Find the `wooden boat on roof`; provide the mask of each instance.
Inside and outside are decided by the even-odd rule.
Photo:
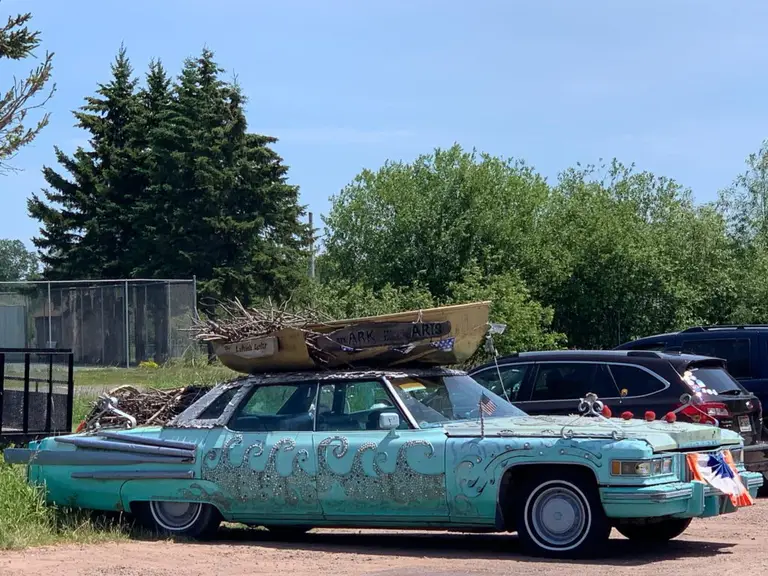
[[[474,354],[486,335],[489,325],[490,301],[478,302],[375,316],[340,320],[300,327],[286,327],[265,335],[230,343],[213,342],[214,351],[225,366],[242,373],[257,373],[277,371],[295,371],[329,368],[351,367],[382,368],[410,365],[449,365],[462,363]]]

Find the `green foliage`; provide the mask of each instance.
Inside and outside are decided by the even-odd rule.
[[[46,114],[33,126],[28,126],[27,119],[29,112],[42,107],[52,96],[55,86],[41,102],[32,105],[32,100],[44,89],[50,80],[53,54],[47,52],[43,62],[21,80],[13,79],[12,85],[0,93],[0,170],[6,170],[11,167],[6,163],[24,146],[30,143],[48,123],[50,114]],[[0,28],[0,60],[7,59],[16,61],[31,57],[40,44],[40,33],[29,29],[27,24],[31,19],[30,12],[9,17],[5,25]]]
[[[465,152],[458,146],[421,156],[411,163],[387,163],[377,171],[365,170],[336,196],[326,223],[326,251],[318,260],[319,279],[330,286],[343,281],[366,300],[380,298],[379,290],[402,297],[418,285],[425,300],[440,304],[489,298],[493,301],[492,320],[508,324],[507,333],[495,339],[501,352],[564,346],[584,348],[608,348],[633,338],[697,324],[768,321],[768,297],[764,280],[768,265],[768,144],[748,159],[749,170],[722,193],[717,204],[695,205],[691,192],[673,180],[625,166],[615,160],[606,166],[576,166],[563,171],[552,186],[522,162]]]
[[[304,248],[308,232],[299,219],[304,209],[298,205],[298,187],[287,184],[287,168],[270,146],[276,139],[248,132],[244,109],[245,98],[236,84],[221,80],[222,71],[209,50],[186,60],[178,79],[170,81],[160,61],[151,62],[144,87],[135,78],[125,50],[122,46],[112,67],[112,76],[75,114],[79,126],[90,134],[90,151],[79,148],[71,158],[57,149],[57,160],[70,175],[66,177],[48,166],[42,170],[49,186],[44,199],[33,194],[28,204],[30,215],[42,223],[42,235],[33,240],[41,252],[47,278],[102,277],[197,277],[202,300],[238,297],[246,303],[259,296],[287,294],[306,277]]]
[[[465,273],[461,282],[453,282],[449,285],[450,297],[445,304],[456,304],[480,301],[491,301],[490,317],[492,322],[507,324],[503,335],[494,336],[494,345],[501,355],[518,351],[560,349],[566,344],[566,335],[551,331],[553,310],[533,299],[525,283],[515,270],[485,278],[478,266],[473,264]]]
[[[28,485],[24,475],[26,467],[4,464],[0,450],[0,550],[48,544],[58,542],[89,542],[111,540],[123,537],[127,532],[126,527],[104,518],[94,519],[84,512],[68,510],[45,505],[42,489]]]
[[[34,279],[37,273],[38,263],[37,257],[34,253],[27,250],[23,243],[19,240],[0,239],[0,281],[6,281],[27,280]]]
[[[334,282],[310,282],[302,293],[296,296],[297,301],[338,319],[353,318],[394,313],[423,308],[429,308],[435,306],[435,301],[427,289],[417,284],[405,287],[396,287],[388,284],[379,289],[374,289],[361,283],[352,283],[347,280],[342,279]]]
[[[327,253],[322,264],[324,276],[330,279],[355,279],[377,289],[389,283],[403,285],[420,282],[437,298],[446,297],[450,283],[460,281],[465,270],[474,260],[485,273],[501,273],[512,267],[533,271],[539,267],[542,259],[548,259],[544,246],[540,245],[539,214],[546,203],[550,191],[544,180],[521,162],[465,152],[457,144],[447,150],[436,149],[433,154],[420,156],[411,164],[389,162],[376,172],[365,170],[334,198],[330,214],[325,218],[326,230],[325,246]]]

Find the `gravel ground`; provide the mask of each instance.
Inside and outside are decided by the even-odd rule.
[[[14,552],[0,552],[0,575],[28,576],[47,574],[62,576],[187,576],[225,574],[229,576],[249,576],[287,574],[293,576],[348,575],[407,576],[525,575],[598,576],[673,574],[677,576],[697,576],[705,572],[721,575],[768,574],[768,552],[764,544],[768,536],[768,500],[760,500],[755,506],[718,518],[694,521],[686,533],[664,547],[646,548],[632,544],[614,532],[604,559],[586,562],[559,563],[532,559],[520,555],[515,535],[477,535],[359,530],[318,530],[293,541],[281,540],[262,530],[222,529],[216,542],[204,544],[135,541],[104,545],[50,547]]]

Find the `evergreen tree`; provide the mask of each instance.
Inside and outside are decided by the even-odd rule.
[[[303,209],[297,204],[298,188],[285,183],[287,169],[278,155],[268,147],[276,139],[248,133],[243,105],[244,98],[238,86],[220,81],[221,68],[215,63],[212,51],[204,50],[199,58],[187,60],[176,84],[173,97],[159,125],[150,132],[152,205],[158,208],[154,222],[157,253],[146,262],[152,270],[166,276],[198,276],[202,297],[229,298],[236,296],[246,301],[264,295],[286,295],[302,280],[301,251],[309,232],[298,221]]]
[[[34,194],[29,202],[29,214],[41,222],[41,236],[33,241],[44,253],[42,258],[48,277],[198,277],[202,297],[253,299],[260,296],[286,296],[305,277],[303,250],[309,231],[298,221],[304,210],[298,203],[298,188],[286,182],[287,167],[270,146],[276,139],[247,132],[243,95],[236,84],[224,82],[212,52],[205,49],[197,59],[187,59],[173,86],[160,62],[150,64],[145,87],[139,90],[123,47],[112,67],[112,78],[76,115],[81,126],[90,132],[91,152],[80,149],[70,158],[57,149],[57,161],[72,175],[71,181],[47,166],[43,172],[51,189],[45,191],[46,200],[62,205],[57,209]]]
[[[132,70],[125,48],[121,48],[112,66],[112,78],[109,83],[100,85],[96,96],[86,98],[86,104],[74,114],[78,121],[76,125],[90,133],[90,151],[79,147],[72,158],[56,147],[56,159],[71,174],[71,180],[49,167],[43,167],[44,177],[50,188],[43,191],[47,201],[63,205],[62,209],[53,208],[34,194],[28,202],[29,214],[41,222],[41,237],[32,239],[36,246],[44,251],[41,258],[49,277],[73,278],[94,277],[123,277],[129,275],[133,239],[136,232],[131,220],[131,207],[135,193],[145,186],[138,164],[142,150],[139,101],[136,94],[136,80],[132,78]]]

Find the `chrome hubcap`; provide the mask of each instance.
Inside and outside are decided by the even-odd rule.
[[[166,530],[181,531],[188,529],[196,522],[199,517],[202,510],[202,504],[198,503],[180,502],[158,502],[152,501],[150,505],[153,516],[157,523]]]
[[[584,532],[588,522],[588,513],[581,498],[575,493],[567,488],[560,486],[545,489],[538,494],[530,505],[531,520],[537,539],[541,539],[543,544],[556,548],[566,548],[583,538]]]

